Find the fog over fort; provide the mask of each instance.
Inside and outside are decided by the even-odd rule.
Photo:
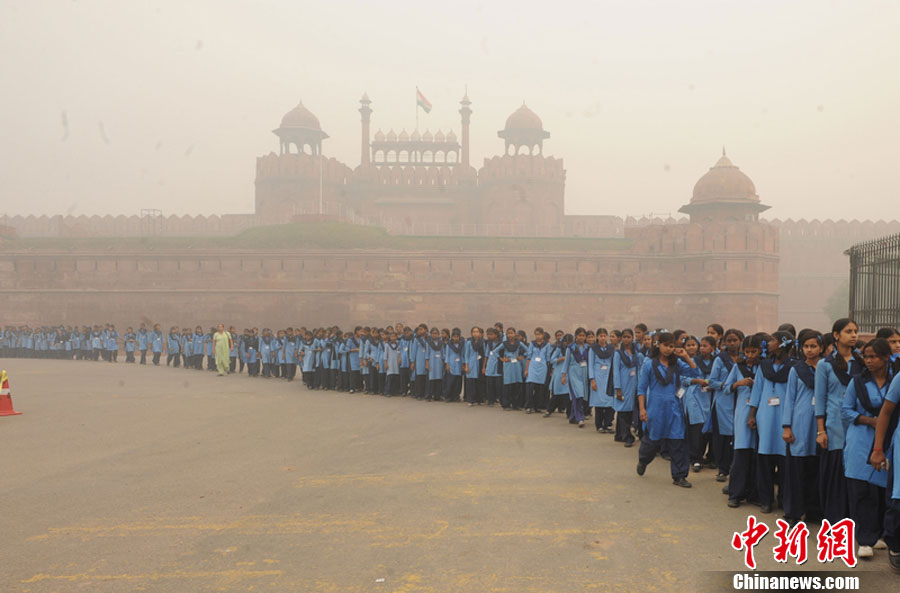
[[[280,148],[272,130],[299,99],[316,115],[329,136],[322,152],[354,167],[359,164],[359,99],[364,91],[373,100],[372,129],[415,131],[415,86],[434,104],[431,113],[419,116],[419,128],[459,132],[459,100],[467,90],[472,101],[471,158],[474,167],[504,149],[497,135],[508,115],[525,101],[542,119],[551,136],[544,144],[545,153],[566,160],[566,214],[639,215],[674,212],[690,199],[693,183],[711,167],[725,144],[729,156],[752,178],[762,201],[771,206],[766,218],[894,219],[896,139],[900,130],[900,80],[892,74],[900,57],[896,34],[900,11],[895,3],[729,2],[652,3],[646,2],[559,3],[553,9],[514,2],[386,3],[375,8],[358,2],[175,3],[41,2],[7,1],[0,8],[0,74],[7,83],[0,111],[5,140],[0,149],[0,214],[136,214],[142,208],[157,208],[168,214],[216,214],[253,211],[255,157]]]

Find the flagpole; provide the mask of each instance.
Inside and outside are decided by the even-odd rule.
[[[418,95],[419,91],[417,86],[416,89],[417,93],[416,100],[416,105],[415,109],[416,115],[416,126],[415,128],[417,132],[419,123],[418,118],[418,110],[419,106],[418,101]]]

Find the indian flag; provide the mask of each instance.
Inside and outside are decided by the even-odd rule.
[[[416,100],[417,106],[422,108],[426,113],[430,112],[432,108],[432,104],[428,100],[421,92],[416,86]]]

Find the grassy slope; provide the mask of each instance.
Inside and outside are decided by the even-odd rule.
[[[52,250],[65,251],[98,250],[133,251],[156,250],[214,249],[268,250],[289,249],[359,249],[465,251],[614,251],[627,249],[631,243],[628,239],[602,238],[522,238],[393,236],[378,228],[331,222],[310,223],[306,222],[253,228],[231,237],[172,237],[128,238],[106,237],[76,238],[55,237],[51,238],[21,238],[4,241],[4,250]]]

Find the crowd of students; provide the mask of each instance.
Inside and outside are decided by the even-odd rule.
[[[531,336],[498,323],[484,331],[474,326],[466,339],[460,330],[398,325],[381,328],[357,327],[349,333],[336,328],[270,330],[223,328],[171,328],[165,336],[158,325],[118,332],[113,325],[72,327],[6,327],[0,334],[0,357],[64,358],[117,363],[121,349],[127,362],[160,365],[164,353],[167,366],[232,373],[293,381],[298,369],[307,388],[410,397],[425,401],[465,402],[470,406],[493,406],[551,417],[556,412],[581,429],[592,415],[595,429],[630,448],[639,438],[637,472],[640,476],[658,455],[668,460],[674,485],[690,488],[689,471],[715,470],[730,508],[755,503],[765,514],[782,507],[787,522],[837,522],[848,516],[855,521],[859,558],[872,558],[876,549],[888,548],[890,565],[900,571],[900,433],[897,428],[900,387],[900,331],[884,327],[872,340],[860,344],[857,324],[846,318],[836,321],[829,334],[784,324],[776,332],[748,334],[712,323],[701,338],[682,331],[650,330],[643,324],[617,331],[576,329],[572,335],[558,329],[553,336],[538,326]]]

